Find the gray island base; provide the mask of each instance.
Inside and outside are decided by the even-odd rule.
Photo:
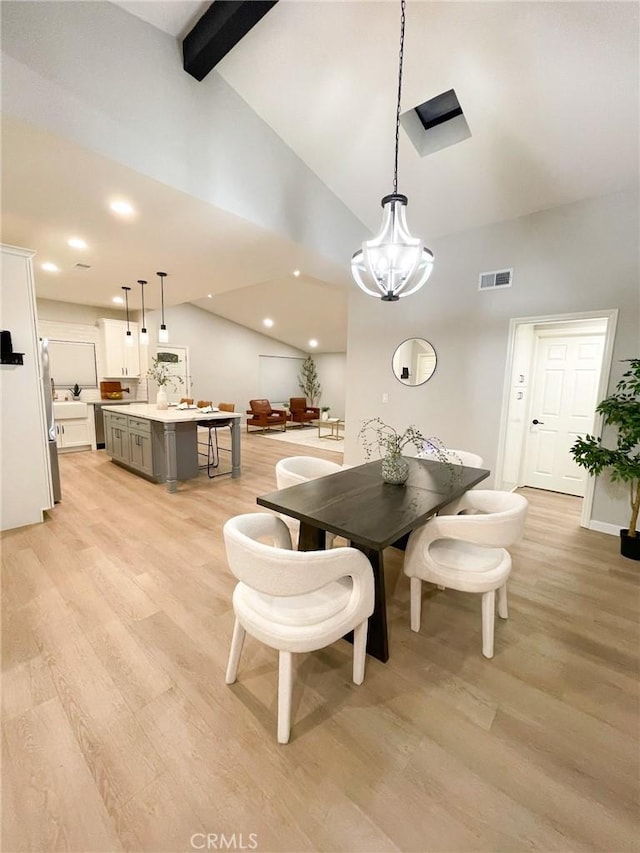
[[[179,410],[174,407],[160,411],[155,405],[138,403],[125,406],[103,406],[105,425],[105,439],[106,451],[113,461],[140,475],[159,483],[166,482],[168,492],[176,492],[178,481],[191,479],[198,476],[197,428],[198,422],[232,419],[231,433],[232,439],[232,477],[239,477],[241,472],[240,429],[241,413],[220,412],[204,414],[192,409]]]

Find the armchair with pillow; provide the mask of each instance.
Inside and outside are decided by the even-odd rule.
[[[253,426],[261,428],[263,433],[268,428],[281,425],[283,426],[283,431],[286,431],[287,417],[287,412],[282,409],[272,409],[270,402],[266,399],[255,399],[249,401],[250,408],[246,413],[248,417],[246,421],[247,431],[249,433],[249,426]]]
[[[320,418],[320,409],[317,407],[308,406],[305,397],[290,397],[290,414],[289,418],[291,422],[304,424]]]

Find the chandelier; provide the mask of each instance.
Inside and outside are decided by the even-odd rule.
[[[380,232],[371,240],[364,242],[361,249],[354,253],[351,262],[352,275],[360,288],[369,295],[391,302],[414,293],[423,286],[432,272],[434,259],[433,253],[425,247],[421,239],[412,237],[406,223],[407,196],[397,192],[398,154],[405,23],[405,0],[401,0],[401,26],[395,136],[395,149],[393,193],[382,198],[383,220]]]

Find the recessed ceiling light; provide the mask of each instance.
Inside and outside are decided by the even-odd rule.
[[[301,273],[302,272],[298,269],[294,269],[293,271],[293,275],[296,277],[299,277]]]
[[[266,327],[270,328],[274,326],[274,322],[273,320],[269,318],[265,318],[263,321],[263,325]]]
[[[77,237],[73,237],[68,240],[68,245],[73,248],[80,249],[87,249],[87,243],[82,239]]]
[[[315,339],[310,339],[308,343],[310,347],[314,348],[318,346],[318,341]]]
[[[123,304],[124,300],[123,298],[119,296],[116,296],[112,298],[112,302],[118,304]]]
[[[207,298],[211,299],[212,298],[212,294],[210,293],[208,293],[207,296]]]
[[[45,262],[41,264],[41,268],[46,271],[51,272],[58,272],[59,270],[58,266],[53,263],[49,262]]]
[[[127,216],[132,215],[134,212],[132,205],[125,201],[121,200],[117,200],[110,203],[110,209],[114,212],[120,215]]]

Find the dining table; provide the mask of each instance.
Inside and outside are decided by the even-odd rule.
[[[389,484],[382,479],[382,460],[370,462],[257,497],[257,504],[300,521],[298,550],[324,550],[327,531],[342,537],[368,557],[373,570],[375,585],[375,609],[369,620],[367,653],[386,663],[389,655],[383,552],[389,546],[403,548],[411,531],[425,523],[432,516],[490,475],[490,470],[427,459],[405,457],[409,466],[409,477],[403,485]]]

